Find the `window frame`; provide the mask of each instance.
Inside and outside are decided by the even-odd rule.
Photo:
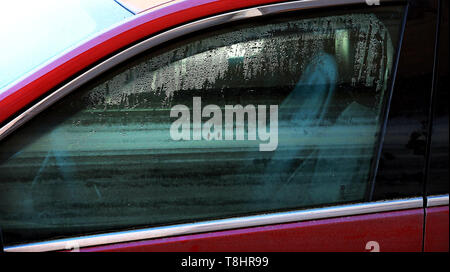
[[[386,201],[372,201],[370,197],[373,191],[377,169],[383,143],[383,137],[385,133],[393,87],[395,79],[408,10],[406,5],[400,28],[398,45],[393,60],[392,75],[388,82],[387,99],[382,117],[384,121],[380,132],[381,136],[377,142],[377,151],[375,155],[375,170],[368,183],[369,201],[356,204],[343,204],[320,208],[304,209],[286,212],[280,212],[251,216],[244,216],[231,218],[165,226],[161,227],[152,227],[129,231],[118,231],[104,234],[81,236],[72,238],[46,241],[5,247],[5,251],[47,251],[68,249],[66,245],[75,243],[81,247],[93,246],[146,239],[168,237],[183,234],[190,234],[256,226],[313,220],[329,218],[419,208],[423,208],[423,197],[416,197]],[[258,6],[229,12],[208,17],[181,25],[164,31],[128,47],[90,68],[51,92],[0,128],[0,141],[37,115],[79,87],[99,76],[118,65],[156,46],[183,36],[212,27],[243,20],[301,10],[340,6],[346,7],[356,4],[367,4],[365,0],[341,0],[329,3],[325,0],[302,1],[285,2]],[[383,3],[393,3],[406,4],[407,0],[384,0]]]

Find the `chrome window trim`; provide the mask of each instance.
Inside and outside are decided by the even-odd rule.
[[[5,252],[25,252],[52,251],[97,246],[109,244],[129,242],[174,236],[194,234],[217,231],[277,224],[289,223],[338,217],[359,215],[419,208],[423,208],[423,197],[373,202],[311,209],[258,215],[206,221],[200,222],[175,225],[109,233],[97,235],[83,236],[73,238],[63,239],[5,247]]]
[[[202,19],[173,28],[147,39],[120,52],[106,60],[96,65],[59,88],[17,116],[0,128],[0,141],[15,130],[41,112],[80,86],[97,76],[132,57],[160,44],[187,34],[206,28],[240,20],[298,10],[315,8],[319,8],[355,4],[362,4],[367,3],[366,0],[338,0],[334,1],[324,0],[302,0],[296,1],[265,5],[252,8],[243,9],[213,16]],[[379,3],[394,2],[406,2],[406,0],[384,0]],[[136,15],[139,17],[144,16],[152,10]]]
[[[445,195],[441,195],[427,196],[426,199],[427,207],[432,207],[449,205],[449,195],[447,194]]]

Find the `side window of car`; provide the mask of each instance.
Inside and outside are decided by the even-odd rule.
[[[448,1],[441,1],[442,5],[441,7],[442,13],[440,20],[438,55],[438,60],[436,74],[436,86],[433,107],[434,105],[433,127],[431,135],[431,143],[430,166],[427,184],[427,195],[449,194],[449,188],[449,107],[448,103],[449,93],[449,35],[449,5]]]
[[[94,232],[160,225],[336,204],[365,201],[373,176],[392,72],[403,8],[387,6],[374,9],[348,10],[342,13],[294,13],[237,23],[209,30],[162,45],[131,60],[68,95],[0,142],[0,223],[7,244]]]

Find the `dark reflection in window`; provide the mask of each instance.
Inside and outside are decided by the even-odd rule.
[[[448,1],[441,1],[442,4],[441,9],[442,13],[441,18],[440,29],[438,63],[436,93],[434,104],[434,111],[431,150],[430,167],[428,179],[427,190],[427,195],[445,194],[449,194],[449,103],[449,91],[450,87],[449,82],[449,27],[448,23],[449,9]]]

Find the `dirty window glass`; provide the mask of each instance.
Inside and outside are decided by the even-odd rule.
[[[0,222],[7,244],[93,232],[170,224],[267,212],[364,201],[373,174],[374,162],[396,48],[402,8],[382,7],[376,9],[348,10],[343,13],[299,13],[238,23],[206,31],[165,44],[124,64],[98,79],[86,85],[54,105],[0,143]]]

